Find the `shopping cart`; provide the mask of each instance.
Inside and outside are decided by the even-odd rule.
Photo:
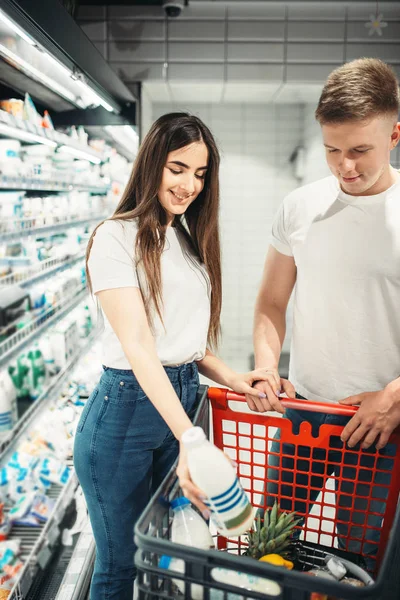
[[[291,421],[269,413],[248,412],[243,396],[220,388],[202,388],[200,404],[195,421],[209,433],[209,398],[212,408],[213,442],[238,463],[238,474],[253,506],[262,508],[273,503],[276,498],[282,506],[303,491],[300,515],[304,517],[300,540],[293,545],[301,550],[300,556],[306,571],[323,563],[325,553],[336,554],[364,567],[367,560],[375,560],[375,584],[363,588],[310,576],[306,572],[288,571],[243,555],[246,547],[246,536],[228,539],[216,534],[216,550],[205,551],[169,542],[169,535],[172,517],[169,502],[180,494],[174,468],[170,473],[146,509],[135,529],[135,538],[138,548],[136,563],[138,570],[137,584],[140,599],[152,600],[156,598],[171,599],[229,600],[277,598],[281,600],[310,600],[315,593],[342,600],[364,599],[400,600],[400,510],[398,506],[400,483],[400,432],[394,432],[390,439],[389,450],[346,448],[339,438],[344,426],[322,424],[316,432],[308,422],[302,422],[298,431],[293,432]],[[283,399],[282,404],[287,408],[352,416],[358,408],[299,400]],[[352,494],[347,493],[346,516],[358,525],[340,536],[340,549],[338,545],[337,527],[340,523],[332,481],[339,491],[344,482],[352,486]],[[278,592],[268,595],[234,586],[234,575],[237,571],[253,577],[274,580],[278,585]],[[164,555],[179,559],[179,570],[160,569],[159,560]],[[371,543],[370,531],[378,531],[378,539]],[[271,444],[280,431],[279,449]],[[180,580],[184,595],[175,586]],[[379,500],[379,514],[376,510],[376,494]],[[314,502],[308,500],[314,491]]]

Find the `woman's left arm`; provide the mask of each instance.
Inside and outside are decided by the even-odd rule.
[[[255,370],[242,374],[237,373],[231,369],[220,359],[207,348],[205,357],[201,360],[197,362],[199,372],[206,377],[216,382],[233,390],[238,393],[243,393],[250,394],[258,400],[261,398],[266,398],[266,395],[252,387],[253,382],[261,380],[267,380],[267,372],[262,369]]]

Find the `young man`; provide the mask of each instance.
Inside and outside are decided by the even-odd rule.
[[[249,407],[255,411],[275,410],[284,413],[278,397],[281,390],[293,398],[296,392],[306,399],[360,406],[351,420],[311,412],[287,411],[285,415],[297,426],[306,419],[314,428],[323,423],[346,424],[341,437],[350,449],[359,443],[364,450],[374,444],[379,449],[385,447],[392,432],[400,422],[400,175],[390,164],[390,153],[399,141],[399,89],[396,77],[391,67],[376,59],[360,59],[343,65],[331,73],[323,89],[315,115],[321,126],[327,161],[333,175],[298,189],[286,197],[276,217],[255,312],[254,339],[256,368],[265,368],[269,374],[268,382],[255,385],[268,396],[265,400],[247,396]],[[350,538],[357,537],[366,508],[358,498],[352,506],[352,497],[360,491],[354,482],[358,476],[355,468],[343,467],[342,476],[350,480],[337,487],[338,519],[345,522],[338,526],[339,544],[351,551],[374,555],[380,531],[367,531],[370,542],[362,547]],[[308,479],[318,484],[317,474],[326,472],[321,464],[307,462],[304,474],[295,480],[302,488],[287,486],[285,495],[295,497],[294,508],[308,513],[319,492],[307,492]],[[278,364],[285,333],[285,317],[288,301],[295,286],[295,291],[289,381],[279,378]],[[268,479],[277,479],[278,456],[269,460]],[[378,513],[368,524],[379,528],[383,519]],[[384,514],[384,503],[377,501],[373,512]],[[283,467],[293,469],[293,459],[282,459]],[[378,459],[384,461],[379,465],[390,470],[393,460]],[[375,476],[372,483],[385,483],[390,475],[384,474],[382,480]],[[370,471],[375,458],[362,464]],[[276,492],[276,485],[269,483],[266,491]],[[279,453],[279,433],[273,447]],[[367,486],[373,479],[362,473]],[[364,513],[357,521],[356,509]]]

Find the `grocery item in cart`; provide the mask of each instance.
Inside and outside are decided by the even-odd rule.
[[[187,452],[188,468],[193,482],[206,494],[207,498],[204,502],[211,510],[211,518],[220,533],[227,536],[241,535],[250,529],[254,520],[253,509],[241,485],[233,467],[224,453],[206,439],[204,431],[199,427],[194,427],[184,432],[181,440]]]
[[[225,596],[223,591],[216,588],[209,588],[209,600],[242,600],[244,591],[260,592],[270,597],[279,596],[282,590],[280,586],[274,581],[264,578],[233,570],[221,568],[213,568],[211,572],[213,579],[217,582],[234,586],[240,588],[242,593],[240,595],[228,592]],[[184,560],[166,556],[160,558],[159,567],[183,574],[185,571],[185,564]],[[205,596],[204,586],[191,583],[190,596],[191,600],[203,600]],[[174,578],[173,581],[183,595],[185,592],[185,581]]]
[[[212,536],[206,523],[202,517],[192,508],[189,500],[184,497],[177,497],[171,504],[174,514],[171,530],[171,540],[176,543],[206,550],[215,547]],[[179,571],[181,567],[179,560],[165,556],[160,558],[160,567]],[[191,593],[193,600],[201,600],[203,593],[202,587],[197,586],[192,586]],[[185,585],[184,581],[174,578],[174,582],[183,594]]]
[[[202,517],[192,508],[188,499],[184,497],[178,497],[170,504],[174,512],[174,516],[171,529],[171,539],[173,542],[198,548],[209,549],[215,547],[212,536],[206,523]]]

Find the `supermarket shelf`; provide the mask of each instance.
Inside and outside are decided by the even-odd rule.
[[[35,126],[33,123],[18,118],[0,109],[0,134],[9,138],[15,138],[27,143],[41,143],[48,146],[56,148],[57,146],[66,148],[72,157],[74,151],[77,158],[84,158],[98,164],[103,162],[104,158],[102,154],[62,133],[56,131]]]
[[[49,311],[16,332],[0,343],[0,368],[15,357],[22,349],[25,345],[34,343],[41,335],[58,322],[69,312],[75,308],[88,294],[86,288],[82,288],[77,294],[63,300],[56,305],[51,307]]]
[[[24,600],[34,580],[39,568],[44,569],[50,560],[59,541],[60,533],[59,525],[63,518],[68,507],[72,501],[78,486],[77,478],[73,470],[72,459],[66,462],[71,469],[71,478],[65,487],[54,485],[50,488],[48,495],[56,500],[54,510],[47,523],[36,528],[22,527],[13,527],[9,539],[21,538],[21,558],[24,562],[24,566],[9,596],[9,600]],[[35,402],[3,445],[7,444],[7,448],[2,448],[0,456],[0,464],[5,464],[15,450],[19,441],[23,439],[40,415],[47,410],[49,404],[59,397],[65,384],[69,379],[73,370],[82,358],[90,349],[98,336],[98,332],[94,331],[86,339],[83,345],[62,372],[58,374],[44,394]],[[90,565],[90,548],[87,547],[88,554],[84,563]],[[85,545],[84,538],[80,547],[81,554]],[[80,583],[85,584],[84,577]],[[95,553],[93,546],[91,552]]]
[[[73,184],[57,180],[41,179],[34,179],[15,177],[10,177],[4,176],[0,178],[0,191],[4,190],[50,192],[69,192],[73,190],[82,191],[97,194],[106,194],[110,189],[110,185],[86,185],[77,183]]]
[[[95,544],[89,518],[88,517],[86,524],[81,533],[78,540],[71,559],[58,592],[54,600],[82,600],[89,587],[95,556]]]
[[[56,503],[52,514],[46,523],[37,528],[19,527],[14,527],[8,539],[20,538],[22,541],[21,547],[22,551],[20,556],[24,563],[24,565],[16,582],[10,593],[8,600],[23,600],[27,594],[39,569],[44,569],[53,555],[54,547],[59,542],[60,532],[58,525],[63,518],[68,507],[73,499],[75,491],[78,485],[76,475],[72,471],[70,479],[65,487],[54,485],[50,488],[48,495],[56,500]]]
[[[5,459],[5,455],[9,452],[8,448],[22,436],[32,423],[39,412],[45,409],[48,402],[61,393],[63,387],[69,378],[73,370],[81,359],[92,347],[98,336],[98,331],[93,331],[84,341],[84,343],[70,359],[66,366],[53,378],[48,386],[38,398],[34,401],[29,409],[24,413],[8,436],[2,442],[0,446],[0,465]]]
[[[105,217],[104,215],[88,216],[81,218],[75,218],[67,219],[58,222],[54,222],[54,216],[48,215],[48,221],[46,224],[46,216],[19,219],[13,218],[0,221],[0,241],[11,240],[32,235],[49,234],[52,232],[61,231],[72,227],[89,225],[93,223],[100,223]],[[38,221],[42,221],[40,225],[36,225]]]
[[[72,257],[64,258],[56,258],[47,260],[26,268],[25,270],[5,276],[0,278],[0,287],[12,285],[19,285],[22,287],[27,287],[43,279],[46,279],[58,273],[83,261],[85,257],[85,251]]]

